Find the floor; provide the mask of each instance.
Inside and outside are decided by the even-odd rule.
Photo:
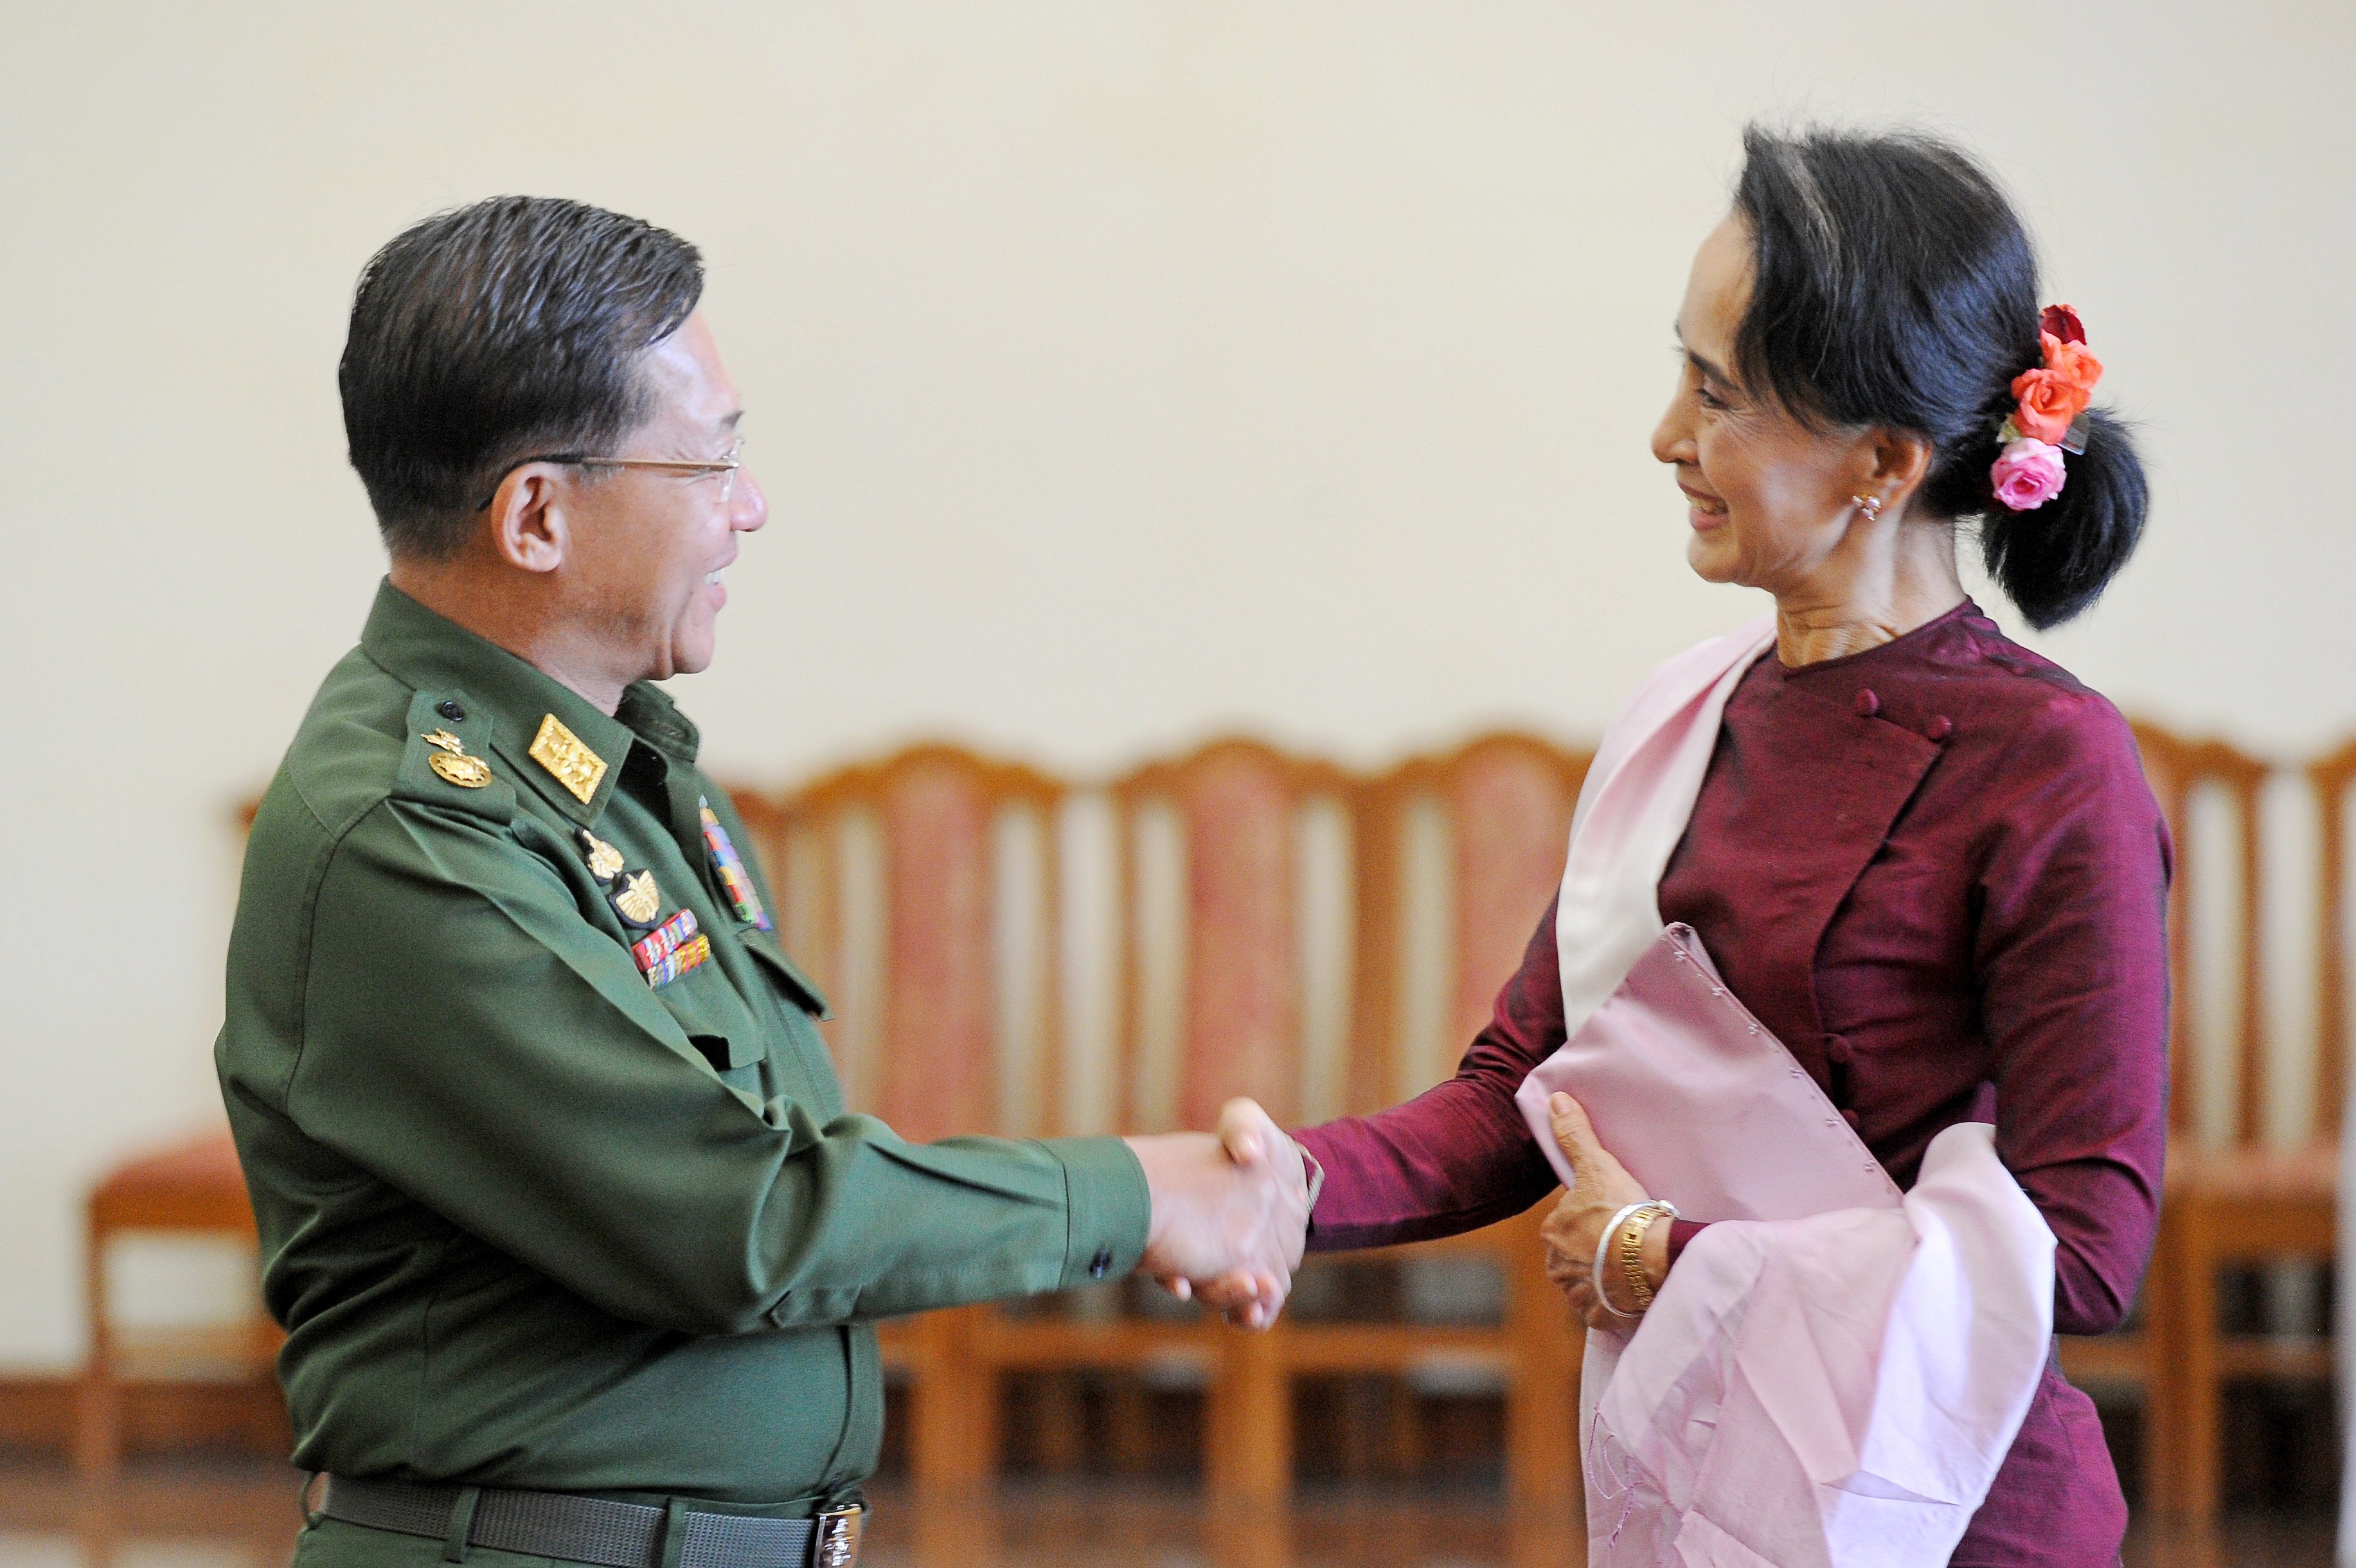
[[[905,1492],[880,1489],[863,1562],[870,1568],[1339,1568],[1376,1563],[1403,1568],[1559,1568],[1580,1562],[1576,1527],[1566,1520],[1509,1519],[1488,1488],[1393,1490],[1360,1486],[1312,1489],[1288,1515],[1259,1520],[1207,1520],[1193,1490],[1167,1483],[1117,1483],[1101,1480],[1014,1485],[979,1505],[919,1513]],[[279,1467],[248,1462],[138,1464],[104,1494],[86,1497],[60,1467],[0,1459],[0,1568],[280,1568],[296,1527],[294,1478]],[[2315,1514],[2233,1517],[2211,1533],[2140,1526],[2125,1559],[2131,1568],[2324,1568],[2333,1563],[2329,1519]]]

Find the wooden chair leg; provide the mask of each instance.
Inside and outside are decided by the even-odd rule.
[[[1290,1380],[1282,1354],[1283,1327],[1265,1332],[1222,1331],[1205,1424],[1207,1489],[1214,1508],[1261,1509],[1280,1505],[1290,1499],[1292,1481],[1292,1419]]]
[[[1507,1494],[1514,1507],[1543,1515],[1580,1507],[1581,1497],[1577,1434],[1580,1365],[1584,1340],[1559,1292],[1546,1278],[1534,1235],[1508,1275],[1508,1319],[1512,1346],[1506,1408]]]
[[[2218,1508],[2222,1464],[2222,1394],[2218,1361],[2219,1337],[2217,1260],[2208,1243],[2208,1217],[2198,1205],[2188,1205],[2181,1213],[2177,1265],[2179,1327],[2176,1349],[2178,1427],[2176,1509],[2197,1524],[2213,1520]]]
[[[2185,1334],[2181,1250],[2173,1214],[2164,1214],[2143,1291],[2144,1388],[2141,1495],[2145,1508],[2156,1512],[2180,1511],[2185,1417],[2181,1371]]]
[[[1107,1435],[1110,1465],[1118,1474],[1141,1475],[1151,1468],[1154,1450],[1150,1393],[1141,1377],[1136,1371],[1125,1371],[1113,1378],[1107,1392]]]
[[[1085,1402],[1080,1372],[1072,1369],[1033,1370],[1023,1372],[1022,1386],[1026,1400],[1027,1424],[1035,1466],[1048,1475],[1067,1475],[1080,1470],[1087,1457]]]
[[[974,1317],[985,1308],[969,1307],[930,1313],[917,1321],[915,1374],[910,1386],[912,1477],[918,1490],[935,1495],[972,1491],[990,1483],[997,1470],[1000,1434],[998,1383],[995,1371],[973,1353]]]
[[[1208,1559],[1215,1568],[1292,1568],[1296,1562],[1289,1510],[1271,1509],[1213,1510],[1204,1530]]]
[[[1381,1473],[1402,1478],[1414,1477],[1423,1469],[1426,1460],[1421,1406],[1415,1389],[1403,1372],[1384,1377],[1379,1386],[1384,1439]]]
[[[87,1485],[111,1482],[119,1468],[122,1447],[122,1403],[107,1285],[106,1256],[110,1233],[93,1220],[89,1227],[85,1264],[89,1340],[88,1360],[77,1390],[74,1455],[78,1474]]]

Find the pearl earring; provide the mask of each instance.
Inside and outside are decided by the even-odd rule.
[[[1876,521],[1885,504],[1880,497],[1858,495],[1851,497],[1852,501],[1864,514],[1869,522]]]

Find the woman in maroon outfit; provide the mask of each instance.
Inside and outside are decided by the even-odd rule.
[[[2163,922],[2170,848],[2126,723],[2105,699],[2009,639],[1965,595],[1956,569],[1957,525],[1974,518],[1989,571],[2032,625],[2049,626],[2087,607],[2132,551],[2146,510],[2142,471],[2123,428],[2098,411],[2077,418],[2062,489],[2032,510],[2011,511],[1991,491],[2002,426],[2043,354],[2033,257],[2022,229],[1992,181],[1955,150],[1924,138],[1815,133],[1786,139],[1752,130],[1732,213],[1702,244],[1679,315],[1682,378],[1652,444],[1690,501],[1688,559],[1704,579],[1765,589],[1775,597],[1778,637],[1730,698],[1697,805],[1657,888],[1660,917],[1694,927],[1736,996],[1791,1049],[1900,1185],[1911,1189],[1931,1138],[1960,1120],[1993,1121],[1998,1154],[2056,1236],[2054,1323],[2060,1333],[2104,1333],[2127,1312],[2154,1242],[2164,1148],[2167,986]],[[1464,1231],[1526,1209],[1556,1186],[1513,1095],[1566,1034],[1552,909],[1454,1078],[1404,1106],[1299,1134],[1326,1172],[1309,1244],[1317,1250],[1366,1247]],[[2093,1405],[2050,1364],[2024,1423],[1953,1563],[2088,1568],[2116,1563],[2126,1512]],[[1559,1098],[1556,1125],[1582,1177],[1547,1223],[1550,1270],[1584,1317],[1601,1321],[1589,1273],[1607,1218],[1644,1195]],[[1681,1221],[1644,1234],[1645,1268],[1657,1287],[1696,1228]]]

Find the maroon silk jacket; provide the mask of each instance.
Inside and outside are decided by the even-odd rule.
[[[2154,1242],[2165,1145],[2168,1002],[2164,921],[2171,848],[2127,726],[2108,701],[2017,644],[1970,603],[1892,642],[1847,657],[1787,670],[1771,655],[1753,665],[1732,697],[1690,825],[1659,885],[1662,917],[1694,926],[1733,991],[1808,1069],[1901,1187],[1912,1187],[1931,1138],[1963,1119],[1994,1122],[1998,1153],[2056,1234],[2055,1328],[2094,1335],[2117,1327],[2132,1301]],[[1512,1097],[1526,1075],[1566,1038],[1552,908],[1453,1079],[1381,1115],[1335,1121],[1299,1135],[1328,1172],[1310,1243],[1316,1251],[1365,1247],[1466,1231],[1529,1208],[1557,1185]],[[2117,1559],[2126,1510],[2093,1404],[2051,1365],[2019,1434],[1953,1562],[1973,1567],[2109,1568]],[[1694,1230],[1679,1222],[1673,1254]]]

